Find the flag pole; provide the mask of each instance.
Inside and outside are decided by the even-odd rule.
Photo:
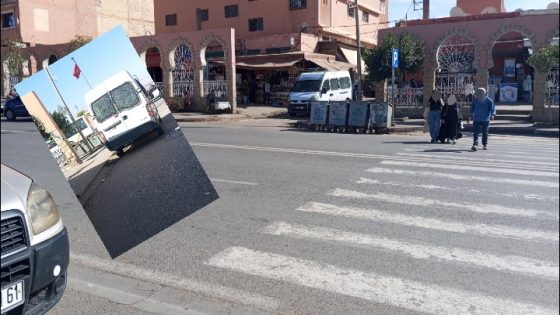
[[[87,79],[87,78],[83,72],[83,70],[78,66],[76,61],[74,57],[71,57],[71,60],[74,61],[76,67],[77,65],[80,72],[81,76],[82,74],[84,78],[90,89],[91,91],[92,87],[88,80]]]

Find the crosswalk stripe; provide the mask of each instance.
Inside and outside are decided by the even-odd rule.
[[[379,163],[383,165],[402,166],[407,166],[421,168],[429,168],[451,170],[471,171],[480,172],[484,172],[506,174],[524,175],[529,176],[552,177],[559,177],[558,171],[546,171],[548,172],[541,171],[522,169],[502,168],[482,167],[476,166],[458,165],[445,163],[445,161],[440,161],[429,163],[422,163],[411,161],[394,161],[384,160]]]
[[[520,160],[513,160],[495,159],[481,158],[480,156],[466,157],[462,156],[442,155],[420,154],[404,153],[400,152],[396,154],[399,156],[405,156],[413,158],[425,158],[440,159],[444,161],[462,161],[479,163],[499,163],[507,165],[516,165],[525,166],[529,165],[536,168],[539,167],[547,168],[551,168],[557,170],[560,168],[558,163],[534,161]]]
[[[396,182],[392,181],[386,182],[369,178],[361,177],[359,178],[361,179],[354,181],[358,184],[383,185],[399,187],[416,188],[431,190],[457,191],[461,190],[465,192],[469,192],[478,194],[491,195],[493,196],[496,195],[514,198],[520,198],[530,200],[537,200],[554,201],[560,199],[559,197],[539,195],[537,194],[514,193],[516,192],[508,193],[487,193],[489,192],[473,189],[463,189],[446,187],[430,184],[412,184]]]
[[[372,173],[390,174],[407,175],[417,175],[431,177],[437,177],[458,180],[465,180],[473,182],[485,182],[520,185],[554,188],[559,188],[559,182],[552,182],[532,180],[528,180],[504,178],[491,177],[475,176],[457,174],[419,171],[413,171],[398,169],[392,169],[373,167],[365,171]]]
[[[537,217],[541,218],[544,216],[550,219],[558,220],[558,213],[547,211],[543,211],[531,209],[511,208],[493,204],[476,204],[452,202],[402,195],[395,195],[379,192],[369,194],[340,188],[337,188],[333,191],[326,194],[328,195],[338,197],[354,198],[358,199],[375,200],[385,202],[407,205],[430,207],[441,207],[447,210],[458,209],[479,213],[505,215],[509,216],[530,217]]]
[[[534,151],[525,155],[513,154],[509,154],[504,152],[498,153],[491,153],[494,152],[500,152],[495,150],[488,152],[483,152],[478,155],[481,159],[488,156],[504,157],[530,161],[532,160],[547,161],[554,161],[558,162],[559,158],[558,155],[548,155],[550,156],[534,155],[542,152]],[[404,151],[415,152],[431,152],[429,151],[424,151],[428,149],[427,147],[417,147],[413,148],[407,148],[403,149]],[[444,154],[447,152],[439,152],[435,151],[439,154]],[[468,148],[462,152],[468,153]],[[452,156],[450,153],[450,157],[456,155],[454,152]]]
[[[539,306],[479,294],[474,292],[435,285],[427,285],[419,282],[329,265],[292,257],[258,251],[240,247],[231,247],[209,259],[208,265],[295,284],[312,288],[360,298],[378,303],[388,304],[401,308],[421,312],[436,314],[463,314],[467,313],[508,314],[556,314],[557,310],[550,309]]]
[[[558,242],[559,238],[558,231],[554,232],[517,228],[500,225],[490,225],[481,223],[467,224],[461,222],[428,218],[417,216],[411,216],[387,212],[378,210],[336,206],[336,205],[314,202],[309,202],[295,210],[310,213],[314,213],[352,218],[363,219],[385,223],[395,224],[449,232],[501,238],[537,241]]]
[[[346,244],[355,247],[380,248],[405,254],[417,259],[434,259],[440,261],[471,264],[500,271],[523,274],[551,280],[559,280],[559,266],[549,262],[518,256],[509,255],[499,256],[479,251],[475,251],[457,248],[450,248],[424,245],[365,234],[355,233],[334,229],[319,227],[309,227],[298,224],[291,224],[283,222],[276,222],[262,229],[262,233],[304,239],[313,239],[321,241],[329,241]]]

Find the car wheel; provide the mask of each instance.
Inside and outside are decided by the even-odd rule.
[[[5,116],[7,120],[11,121],[15,121],[16,120],[16,116],[14,112],[12,111],[14,110],[8,109],[5,112]]]
[[[117,156],[122,157],[124,154],[124,148],[119,148],[116,152]]]

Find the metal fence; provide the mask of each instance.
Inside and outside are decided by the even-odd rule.
[[[227,97],[228,89],[226,80],[210,80],[206,81],[203,81],[203,83],[204,95],[208,95],[210,91],[214,92],[215,96],[218,97]]]
[[[476,83],[476,72],[472,72],[441,73],[436,73],[435,84],[436,88],[442,95],[445,102],[451,94],[456,95],[458,106],[470,106],[477,86]]]
[[[423,95],[424,87],[417,88],[407,87],[403,87],[401,88],[395,88],[395,97],[394,104],[401,108],[419,108],[423,106]],[[387,86],[387,99],[392,101],[392,86]]]
[[[560,76],[559,69],[558,68],[554,69],[550,69],[547,74],[546,80],[545,95],[545,106],[552,107],[558,107],[560,98],[559,91]]]

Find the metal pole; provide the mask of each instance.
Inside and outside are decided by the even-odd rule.
[[[391,103],[393,111],[393,114],[391,115],[392,119],[390,120],[393,120],[395,115],[396,110],[395,95],[395,69],[396,68],[392,67],[392,79],[391,84],[392,88],[391,89]],[[393,122],[394,121],[391,121],[391,126]]]
[[[357,89],[357,101],[362,101],[362,78],[361,59],[362,61],[361,54],[360,33],[358,0],[355,0],[355,9],[354,9],[356,25],[356,37],[357,45],[356,43],[357,51],[357,68],[358,76],[357,80],[358,84]]]
[[[83,134],[81,130],[77,125],[75,120],[71,112],[63,98],[54,81],[51,74],[48,65],[45,69],[51,83],[55,89],[64,106],[68,113],[68,115],[72,121],[73,124],[76,128],[82,138],[85,142],[87,146],[91,153],[93,149],[89,142],[89,141]]]

